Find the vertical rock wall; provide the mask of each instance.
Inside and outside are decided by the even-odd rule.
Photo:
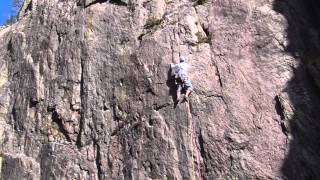
[[[291,32],[295,16],[289,13],[294,10],[301,14],[300,26],[305,25],[311,31],[305,32],[311,37],[318,38],[317,28],[307,19],[308,12],[297,1],[289,2],[243,0],[239,1],[207,0],[188,1],[184,0],[115,0],[105,1],[83,0],[79,1],[43,0],[26,1],[18,22],[0,30],[0,135],[1,169],[0,174],[2,179],[285,179],[306,178],[317,179],[318,160],[316,137],[302,152],[307,152],[307,156],[301,155],[297,161],[291,154],[301,150],[292,145],[310,139],[301,130],[312,127],[316,134],[317,122],[317,89],[311,92],[308,88],[316,88],[313,81],[308,84],[296,83],[297,71],[307,74],[306,69],[300,69],[309,52],[303,50],[308,45],[293,40]],[[191,67],[190,74],[195,90],[189,102],[174,106],[175,87],[169,76],[169,64],[178,62],[179,55],[186,56]],[[319,68],[315,59],[309,67],[309,72],[317,78]],[[301,125],[297,129],[291,128],[293,122],[303,123],[306,117],[311,119],[309,126]],[[296,176],[293,170],[300,168],[307,164],[301,176]],[[294,100],[295,93],[313,100]],[[300,113],[299,101],[310,105]],[[294,42],[300,51],[289,49]],[[318,41],[314,40],[312,45],[317,51]],[[308,89],[294,91],[289,88],[293,87]],[[310,78],[304,74],[298,82]]]

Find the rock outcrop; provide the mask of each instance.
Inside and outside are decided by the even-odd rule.
[[[26,0],[17,22],[0,30],[0,179],[291,179],[319,179],[320,158],[319,147],[320,88],[319,41],[320,23],[313,18],[319,16],[319,4],[314,0],[273,0],[265,1],[243,0],[192,0],[49,0]],[[190,74],[195,90],[189,101],[178,105],[174,104],[175,86],[169,76],[169,64],[178,62],[179,55],[186,56],[191,67]]]

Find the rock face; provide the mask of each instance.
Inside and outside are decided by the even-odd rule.
[[[192,1],[180,0],[67,0],[31,0],[25,2],[18,22],[0,30],[0,175],[2,179],[186,179],[320,179],[320,157],[319,153],[320,107],[319,20],[319,3],[314,0],[267,0],[263,1],[247,0],[196,0]],[[169,76],[169,64],[178,62],[179,55],[186,56],[191,67],[190,74],[195,89],[190,101],[174,106],[175,86]]]

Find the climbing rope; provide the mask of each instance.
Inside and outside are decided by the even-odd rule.
[[[190,137],[191,135],[191,143],[190,143],[192,147],[191,150],[192,164],[193,170],[194,172],[195,170],[197,179],[201,180],[203,179],[202,177],[200,163],[200,157],[199,148],[197,144],[198,144],[196,140],[196,136],[193,135],[196,134],[196,133],[192,119],[192,116],[190,110],[190,105],[188,102],[187,106],[188,110],[188,124],[192,127],[188,128],[188,131],[191,130]],[[193,152],[195,152],[195,158],[194,160],[194,156]],[[194,164],[194,163],[196,163],[196,168]]]
[[[189,126],[192,126],[190,127],[192,128],[188,127],[189,140],[189,144],[191,145],[191,156],[192,162],[191,160],[192,166],[192,171],[190,172],[194,172],[195,171],[194,162],[194,157],[193,150],[194,152],[193,139],[194,139],[193,136],[192,119],[189,114],[190,114],[188,109],[188,122]],[[192,178],[196,176],[192,173],[192,177],[191,175]],[[191,133],[189,133],[190,129],[191,129]],[[191,143],[190,142],[191,139]],[[197,176],[197,173],[196,174]]]

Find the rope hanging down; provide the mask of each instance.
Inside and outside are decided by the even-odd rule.
[[[188,110],[188,123],[191,127],[187,130],[190,131],[191,129],[191,133],[187,133],[191,136],[191,144],[190,142],[192,149],[191,148],[192,166],[195,173],[196,171],[196,179],[201,180],[203,180],[201,170],[200,163],[200,154],[198,145],[195,134],[196,134],[194,126],[192,119],[192,116],[190,110],[190,105],[188,102],[187,106]],[[195,167],[194,163],[195,164],[196,162],[196,167]],[[195,159],[194,160],[194,155],[195,155]],[[194,153],[195,151],[195,154],[193,154]]]

